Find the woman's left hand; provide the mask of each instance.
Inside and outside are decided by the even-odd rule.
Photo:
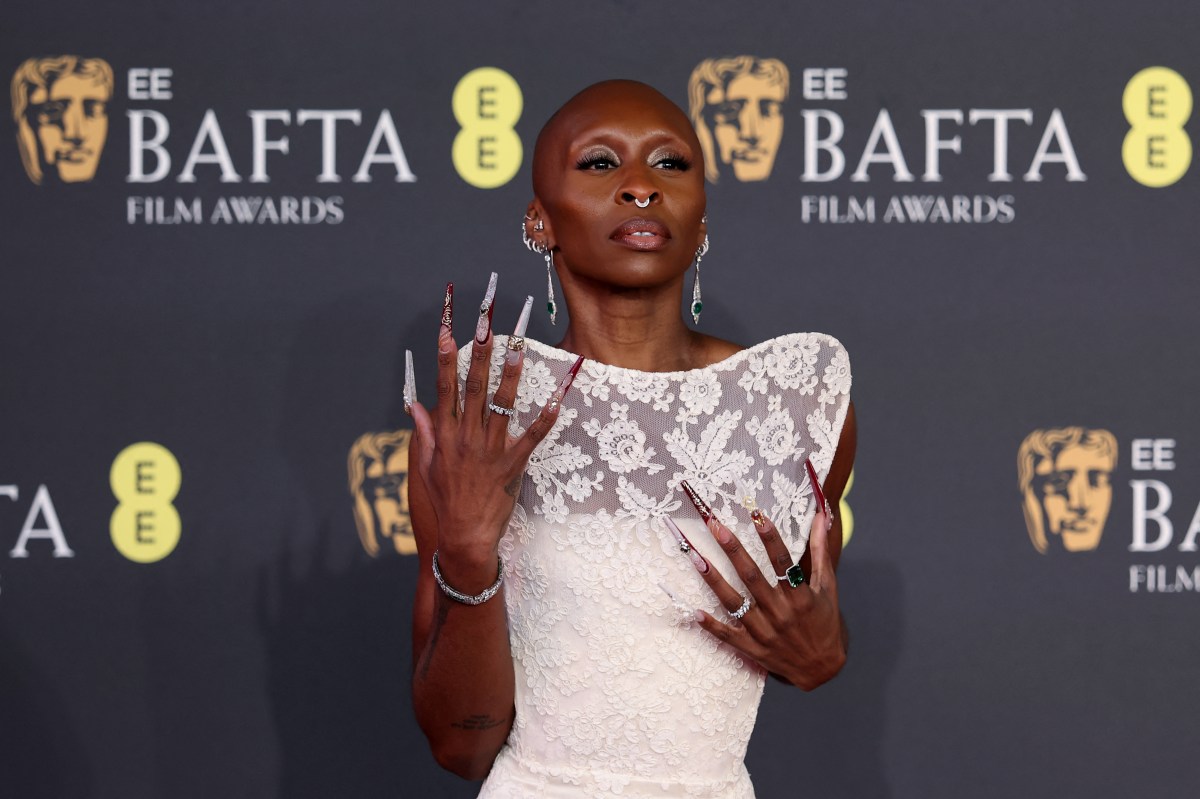
[[[805,690],[812,690],[835,676],[847,660],[844,631],[838,603],[837,582],[829,547],[830,518],[827,506],[815,514],[810,531],[809,548],[812,574],[794,586],[785,573],[795,565],[786,545],[772,522],[758,510],[752,517],[777,576],[764,574],[732,531],[711,515],[706,524],[731,562],[749,593],[750,607],[741,618],[738,626],[727,624],[702,611],[696,611],[700,626],[780,677]],[[710,565],[702,576],[727,611],[734,614],[746,599]]]

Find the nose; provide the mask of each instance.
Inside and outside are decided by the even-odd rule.
[[[1068,507],[1072,512],[1082,516],[1086,514],[1089,503],[1089,488],[1087,474],[1078,470],[1068,483]]]
[[[747,102],[743,107],[739,115],[739,138],[752,144],[756,144],[759,138],[758,129],[760,125],[760,117],[755,103]]]
[[[78,142],[83,140],[83,128],[84,122],[81,104],[77,102],[70,102],[63,116],[63,122],[64,138],[71,141]]]
[[[637,207],[646,208],[652,203],[660,203],[663,198],[649,168],[629,170],[626,180],[622,183],[619,193],[619,201],[623,204],[634,203]]]

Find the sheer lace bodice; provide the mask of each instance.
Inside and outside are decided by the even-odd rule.
[[[668,514],[735,587],[741,583],[677,486],[684,478],[701,493],[765,569],[771,569],[744,505],[749,497],[773,519],[797,559],[803,552],[815,506],[803,462],[808,457],[823,480],[828,471],[848,407],[851,376],[846,351],[830,336],[809,333],[777,337],[699,370],[650,373],[585,362],[564,402],[558,422],[530,459],[523,488],[501,545],[506,574],[505,594],[516,677],[516,722],[480,797],[703,796],[743,799],[754,796],[743,761],[766,676],[693,622],[696,607],[727,617],[661,521]],[[530,339],[510,431],[523,432],[576,357]],[[496,337],[491,390],[498,384],[505,339]],[[470,348],[460,353],[460,375],[465,377]]]

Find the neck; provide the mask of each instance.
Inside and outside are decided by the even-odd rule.
[[[570,312],[570,323],[559,347],[602,363],[643,371],[668,371],[685,370],[705,365],[699,335],[687,327],[683,320],[680,303],[682,279],[651,288],[614,290],[611,286],[601,286],[568,277],[563,282],[563,293]]]

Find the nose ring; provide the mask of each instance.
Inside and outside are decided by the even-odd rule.
[[[644,201],[635,197],[635,205],[640,208],[645,208],[649,206],[650,202],[650,198],[648,196]]]

